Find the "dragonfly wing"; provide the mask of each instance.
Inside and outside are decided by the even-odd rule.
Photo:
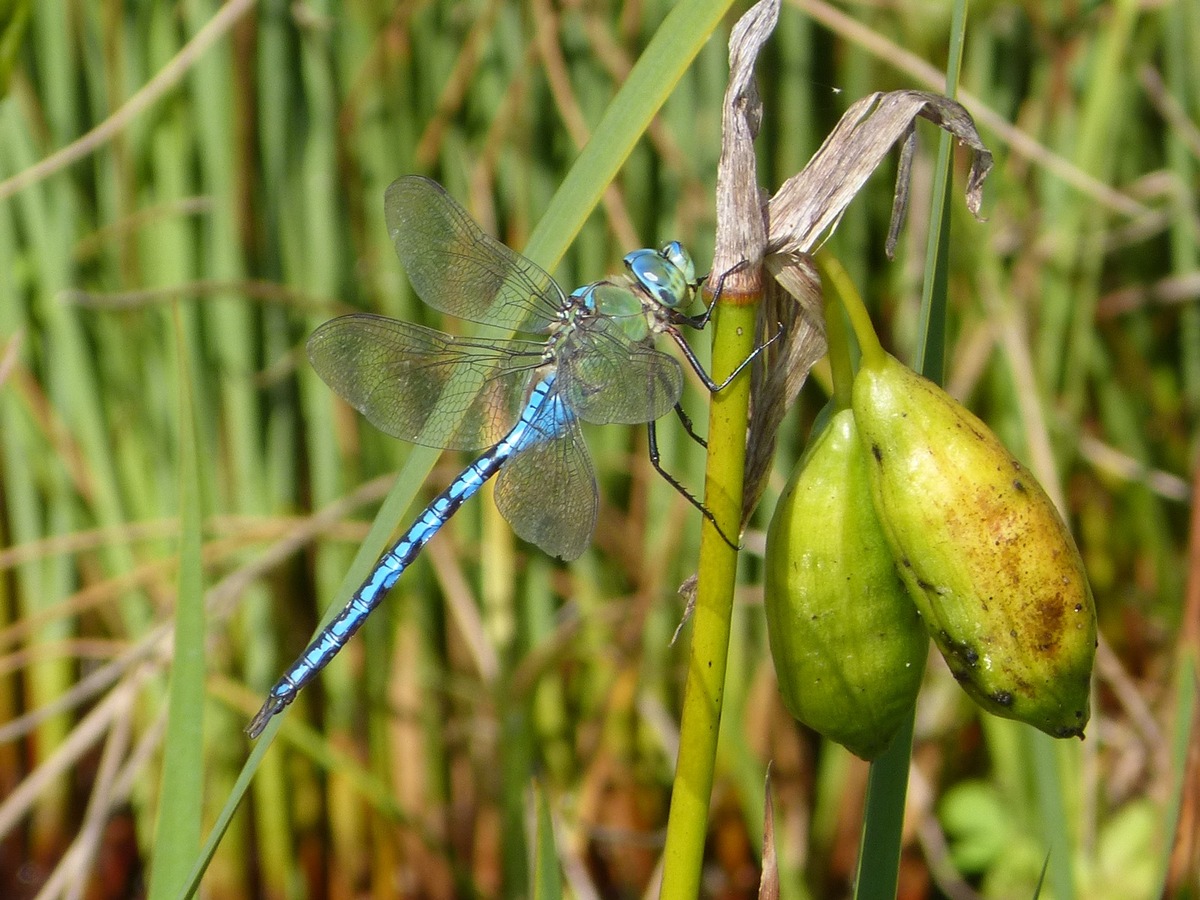
[[[549,274],[529,260],[483,232],[460,205],[436,182],[419,176],[407,176],[392,182],[385,194],[385,218],[398,255],[417,294],[429,306],[463,319],[516,331],[542,332],[555,320],[566,301],[561,289]]]
[[[363,314],[338,317],[316,328],[306,346],[314,369],[329,386],[382,431],[407,441],[440,448],[475,449],[497,443],[518,421],[532,369],[541,362],[541,343],[451,337],[429,328],[384,317]]]
[[[559,387],[569,405],[582,420],[597,424],[636,424],[656,420],[671,410],[682,395],[683,374],[679,363],[672,357],[655,349],[648,340],[630,340],[612,321],[601,319],[591,323],[563,354],[559,363],[560,377]]]
[[[579,557],[590,543],[597,518],[598,494],[595,475],[577,420],[571,420],[546,431],[557,435],[547,440],[532,442],[503,467],[498,478],[494,495],[497,507],[519,537],[536,545],[550,554],[568,561]]]

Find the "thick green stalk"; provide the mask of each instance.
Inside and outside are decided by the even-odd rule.
[[[682,716],[680,745],[667,831],[661,897],[691,900],[698,896],[723,698],[738,555],[706,519],[702,532],[696,601],[692,619],[693,634]],[[740,377],[714,397],[710,413],[705,503],[726,534],[737,534],[740,522],[750,389],[750,378]],[[759,296],[722,296],[715,314],[712,374],[719,384],[753,351]]]

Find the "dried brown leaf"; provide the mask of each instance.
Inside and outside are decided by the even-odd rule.
[[[764,787],[764,806],[763,845],[760,884],[757,900],[779,900],[780,888],[774,829],[774,816],[773,795],[771,789],[771,772],[768,766]]]
[[[784,183],[769,203],[768,253],[786,255],[810,252],[836,225],[847,206],[898,140],[905,141],[893,210],[893,232],[906,211],[908,184],[906,160],[911,160],[916,118],[923,117],[944,128],[972,150],[973,155],[966,193],[967,207],[978,219],[982,200],[982,183],[992,166],[992,156],[982,142],[968,113],[957,101],[929,92],[907,90],[872,94],[854,103],[804,169]]]
[[[767,241],[763,204],[759,191],[753,143],[761,124],[762,106],[754,79],[754,65],[763,46],[775,28],[780,6],[778,0],[760,0],[735,25],[730,41],[730,76],[722,111],[722,150],[717,176],[717,230],[713,270],[724,274],[722,282],[722,294],[755,294],[761,289],[763,260]]]

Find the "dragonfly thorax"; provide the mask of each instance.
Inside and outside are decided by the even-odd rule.
[[[658,251],[647,249],[633,251],[624,258],[625,265],[639,286],[647,292],[658,304],[669,309],[679,309],[691,301],[695,284],[695,266],[690,256],[680,243],[673,240]]]
[[[649,312],[649,307],[642,295],[634,293],[630,285],[607,280],[603,280],[579,288],[570,295],[568,306],[570,313],[552,339],[556,344],[555,355],[561,352],[560,347],[572,340],[572,332],[577,328],[594,328],[596,322],[602,321],[621,332],[631,341],[645,340],[652,332],[652,323],[657,317]]]

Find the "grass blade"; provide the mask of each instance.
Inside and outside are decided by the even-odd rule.
[[[201,562],[203,504],[199,471],[200,454],[185,340],[178,317],[176,321],[179,382],[179,457],[181,537],[174,649],[168,692],[168,719],[163,756],[162,777],[148,896],[154,900],[164,900],[175,895],[186,879],[200,841],[204,784],[205,626]]]

